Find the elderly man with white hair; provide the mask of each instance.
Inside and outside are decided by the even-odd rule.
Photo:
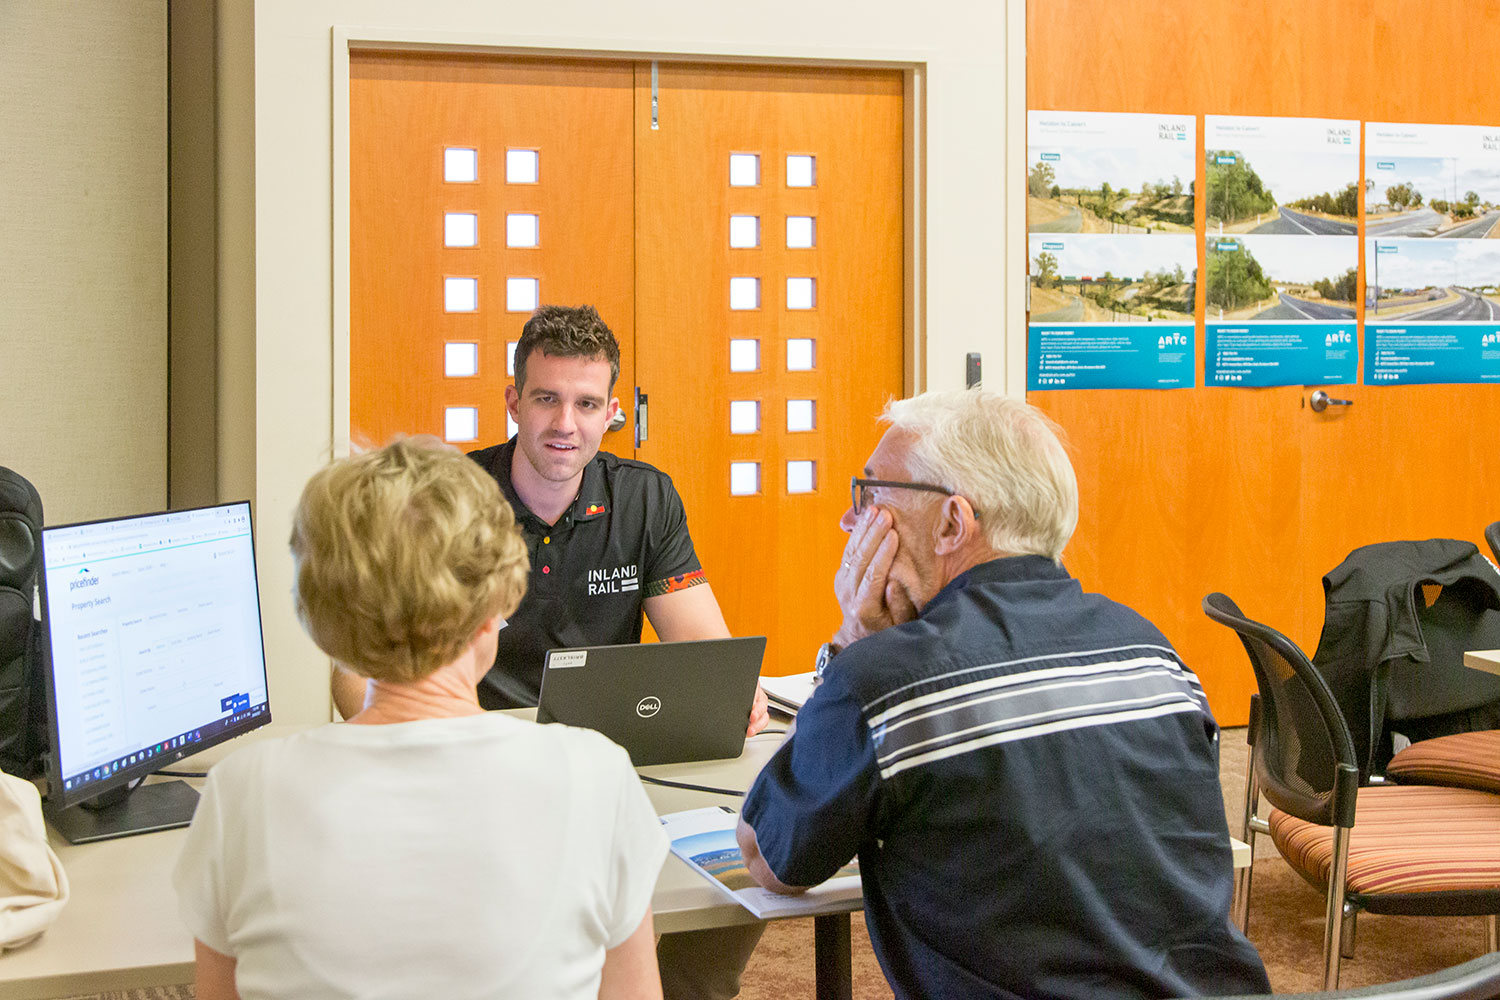
[[[1026,403],[975,390],[927,393],[886,407],[887,430],[858,479],[841,525],[851,535],[834,581],[844,623],[822,653],[823,682],[798,715],[795,732],[761,773],[745,802],[738,836],[752,875],[772,890],[793,893],[823,880],[858,854],[872,943],[897,997],[1160,997],[1269,992],[1264,968],[1254,948],[1229,922],[1233,864],[1217,773],[1217,729],[1199,684],[1160,632],[1140,615],[1102,596],[1085,593],[1059,561],[1077,523],[1077,481],[1054,424]]]

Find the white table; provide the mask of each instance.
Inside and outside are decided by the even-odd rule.
[[[1487,650],[1483,651],[1469,651],[1464,654],[1464,662],[1465,666],[1495,674],[1500,675],[1500,650]]]
[[[72,896],[54,925],[35,943],[0,955],[0,995],[9,1000],[38,1000],[96,992],[192,982],[194,973],[192,940],[179,920],[169,877],[187,831],[180,829],[76,846],[53,834],[52,840],[71,882]],[[658,934],[754,922],[749,912],[727,898],[675,856],[668,855],[651,902]],[[763,735],[749,740],[742,756],[734,760],[641,768],[641,774],[681,782],[744,790],[781,741],[780,735]],[[815,918],[819,997],[850,996],[850,927],[848,913]],[[659,813],[724,803],[738,808],[738,798],[646,784],[648,794]],[[233,741],[175,765],[182,770],[204,770],[242,743]],[[241,740],[283,735],[307,727],[272,724]],[[1249,864],[1249,848],[1232,840],[1236,868]]]

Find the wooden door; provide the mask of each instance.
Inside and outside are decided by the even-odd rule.
[[[634,299],[634,172],[630,153],[634,73],[630,62],[555,62],[409,53],[355,52],[351,57],[350,111],[351,269],[350,393],[351,441],[380,446],[397,433],[431,433],[469,450],[505,441],[509,435],[504,398],[510,352],[535,303],[594,304],[621,342],[623,392],[633,385]],[[604,448],[630,454],[629,431],[607,433]],[[448,432],[452,408],[460,425],[475,415],[474,434]]]
[[[634,451],[631,426],[606,436],[603,448],[651,462],[669,473],[684,497],[697,550],[734,633],[768,635],[767,672],[801,672],[839,623],[830,583],[845,539],[836,522],[848,503],[848,484],[880,437],[875,416],[904,389],[903,79],[898,72],[661,64],[653,129],[651,63],[525,60],[403,53],[359,53],[351,61],[351,418],[353,439],[378,444],[397,432],[444,433],[447,410],[473,408],[479,413],[473,448],[505,440],[506,353],[530,311],[507,308],[507,281],[536,278],[542,303],[594,303],[621,340],[622,374],[616,390],[628,412],[638,383],[650,398],[647,441]],[[444,159],[450,149],[473,150],[479,166],[474,180],[444,180]],[[478,375],[445,375],[444,351],[477,343]],[[477,246],[445,246],[446,216],[476,217]],[[475,309],[445,309],[445,280],[477,279]],[[520,214],[538,219],[537,246],[507,246],[507,218]],[[535,150],[539,177],[523,184],[507,177],[507,155]],[[731,492],[730,463],[756,467],[757,482],[743,496]],[[755,157],[754,184],[730,183],[730,155]],[[753,433],[732,434],[729,414],[758,407]],[[757,283],[754,308],[731,308],[731,284],[740,295],[746,278]],[[755,359],[740,365],[747,343]]]
[[[734,633],[768,635],[767,672],[784,673],[809,669],[813,652],[839,625],[831,581],[846,538],[836,524],[849,502],[849,477],[858,475],[881,433],[875,421],[886,400],[903,395],[903,81],[896,72],[661,65],[656,128],[652,128],[648,67],[637,89],[638,230],[638,380],[649,397],[649,435],[638,451],[642,458],[670,471],[690,510],[692,537]],[[653,262],[659,272],[646,281],[644,262]]]
[[[1251,615],[1284,631],[1312,655],[1324,617],[1320,578],[1357,545],[1400,538],[1459,537],[1482,544],[1482,527],[1500,515],[1493,484],[1500,481],[1500,456],[1487,440],[1500,419],[1500,393],[1490,386],[1399,387],[1351,385],[1332,390],[1355,405],[1314,414],[1303,387],[1030,393],[1030,399],[1059,419],[1072,438],[1083,501],[1079,532],[1066,558],[1084,584],[1136,607],[1162,627],[1203,680],[1220,722],[1243,723],[1254,679],[1234,636],[1202,615],[1198,601],[1210,590],[1226,591]],[[1342,118],[1369,121],[1500,124],[1500,102],[1485,70],[1486,38],[1472,29],[1473,5],[1456,0],[1326,0],[1246,6],[1230,0],[1106,5],[1080,0],[1027,5],[1028,106],[1035,109],[1197,114],[1200,144],[1204,114]],[[1205,183],[1200,160],[1196,191]]]

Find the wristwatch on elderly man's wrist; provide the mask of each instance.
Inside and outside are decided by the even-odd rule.
[[[814,685],[821,683],[830,659],[839,651],[832,642],[826,642],[819,647],[815,658],[814,671]]]

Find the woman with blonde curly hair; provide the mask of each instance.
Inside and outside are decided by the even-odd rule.
[[[368,679],[365,707],[348,721],[244,748],[212,769],[175,875],[181,911],[196,939],[198,999],[355,997],[660,997],[649,903],[667,842],[624,752],[594,732],[535,724],[480,709],[474,685],[493,663],[498,632],[524,593],[528,570],[525,546],[493,479],[458,451],[413,439],[337,462],[312,477],[297,506],[292,535],[296,610],[310,636],[336,663]]]

